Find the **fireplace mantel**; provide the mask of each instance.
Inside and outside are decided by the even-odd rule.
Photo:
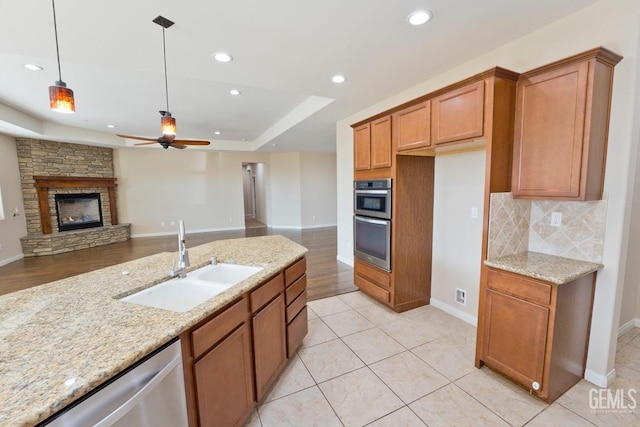
[[[33,176],[37,192],[42,234],[52,234],[50,210],[48,200],[48,196],[49,188],[107,188],[109,199],[109,206],[112,226],[118,224],[115,189],[117,187],[116,178],[88,177],[50,176]]]

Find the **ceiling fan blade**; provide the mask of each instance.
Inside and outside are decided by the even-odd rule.
[[[124,138],[140,140],[148,141],[152,141],[157,142],[157,138],[141,137],[137,136],[125,135],[117,134],[117,136]]]
[[[134,146],[151,145],[159,143],[156,141],[151,141],[153,142],[149,142],[137,143],[133,144]]]
[[[177,143],[185,145],[192,145],[205,146],[210,144],[210,141],[202,140],[187,140],[177,139],[173,141],[175,142],[173,143]]]
[[[184,149],[188,147],[185,145],[174,142],[168,145],[172,146],[171,147],[179,149]]]

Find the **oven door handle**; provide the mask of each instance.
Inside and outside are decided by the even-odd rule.
[[[354,218],[358,221],[381,225],[386,225],[390,222],[387,220],[381,220],[363,217],[361,216],[357,216]]]
[[[384,195],[389,193],[389,190],[357,190],[356,188],[355,193],[358,194],[377,194]]]

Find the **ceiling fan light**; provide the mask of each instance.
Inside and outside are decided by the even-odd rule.
[[[61,81],[56,81],[55,85],[49,87],[50,109],[56,112],[65,113],[75,113],[75,106],[73,90],[67,88],[65,83]]]
[[[176,135],[176,120],[169,114],[171,113],[167,113],[167,115],[163,115],[161,118],[161,131],[163,135]]]

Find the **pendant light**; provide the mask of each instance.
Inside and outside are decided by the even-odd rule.
[[[163,135],[167,135],[176,136],[176,120],[172,116],[169,110],[168,84],[167,71],[166,52],[165,29],[171,27],[175,23],[161,16],[158,16],[152,21],[162,27],[163,44],[164,69],[166,104],[166,111],[160,111],[161,116],[161,131]]]
[[[54,111],[62,113],[75,113],[75,105],[73,91],[67,87],[61,76],[61,71],[59,50],[55,6],[55,0],[52,0],[54,24],[54,28],[56,45],[57,62],[59,75],[59,80],[55,82],[55,85],[49,87],[50,108]]]

